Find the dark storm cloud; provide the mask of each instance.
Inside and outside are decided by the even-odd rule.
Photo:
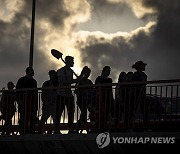
[[[180,62],[179,58],[180,56],[180,45],[179,41],[180,33],[180,0],[174,0],[170,1],[168,0],[144,0],[143,3],[144,7],[156,9],[156,13],[146,14],[146,16],[157,16],[157,25],[151,27],[150,31],[150,35],[147,35],[146,31],[142,30],[131,36],[128,42],[123,39],[119,36],[116,37],[116,42],[118,41],[118,43],[113,43],[115,38],[108,42],[102,42],[96,35],[87,37],[87,42],[85,42],[80,45],[83,53],[82,56],[84,63],[88,63],[94,71],[93,78],[94,78],[99,74],[102,67],[106,65],[110,65],[114,71],[112,75],[114,76],[118,73],[123,70],[125,71],[132,70],[131,67],[134,62],[138,60],[142,60],[148,63],[147,68],[147,73],[149,77],[149,80],[164,79],[172,79],[179,78],[180,74],[179,70]],[[114,82],[118,81],[116,79]]]
[[[92,36],[89,37],[86,42],[79,42],[77,46],[80,47],[83,47],[83,48],[81,48],[82,54],[83,63],[88,65],[91,67],[92,71],[92,76],[93,80],[99,75],[100,75],[102,69],[105,65],[109,65],[112,69],[111,68],[112,72],[111,75],[116,83],[117,79],[116,78],[118,73],[121,71],[127,71],[131,70],[132,63],[136,60],[140,59],[140,54],[142,58],[144,56],[143,60],[148,61],[147,60],[144,55],[148,54],[143,52],[146,48],[148,46],[141,44],[144,42],[149,42],[153,41],[151,39],[144,30],[140,30],[137,35],[136,33],[129,39],[126,38],[122,36],[117,36],[113,38],[109,43],[107,39],[102,37],[99,39],[95,37],[97,37],[96,35]],[[84,47],[84,44],[88,45]]]
[[[152,36],[154,38],[153,43],[150,48],[150,53],[151,51],[150,58],[154,60],[152,60],[152,66],[154,66],[154,73],[155,71],[157,77],[164,78],[179,78],[180,76],[179,68],[180,64],[179,58],[180,56],[180,26],[180,1],[178,0],[171,0],[173,1],[165,0],[157,0],[159,1],[153,0],[146,0],[142,2],[144,2],[144,6],[153,8],[157,10],[157,16],[158,14],[157,20],[157,24],[156,28],[153,33]]]
[[[180,1],[178,0],[170,0],[172,1],[164,0],[157,0],[159,1],[153,0],[145,0],[144,2],[144,6],[149,7],[151,7],[157,10],[158,12],[158,22],[157,27],[155,30],[154,34],[158,40],[160,40],[164,45],[164,43],[170,47],[170,46],[175,49],[179,48],[180,46],[179,46],[180,26]]]
[[[6,22],[0,19],[0,87],[5,86],[8,81],[12,81],[16,83],[18,78],[25,74],[25,69],[28,65],[29,57],[28,59],[29,54],[30,34],[31,12],[31,0],[24,0],[25,3],[19,12],[17,12],[10,22]],[[34,51],[34,59],[35,73],[36,71],[35,77],[39,82],[40,87],[42,83],[48,77],[47,73],[49,69],[55,68],[55,65],[51,62],[50,62],[48,57],[44,53],[40,47],[41,43],[40,45],[42,39],[43,40],[47,32],[42,30],[38,26],[38,20],[44,20],[50,23],[55,28],[59,26],[59,28],[63,27],[64,20],[68,15],[64,8],[63,1],[59,0],[38,0],[36,6],[37,11],[36,14],[35,42]]]

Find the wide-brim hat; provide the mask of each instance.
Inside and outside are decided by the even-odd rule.
[[[137,61],[136,63],[132,65],[132,68],[138,68],[144,66],[148,65],[147,64],[141,61]]]

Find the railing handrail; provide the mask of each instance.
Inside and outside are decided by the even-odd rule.
[[[112,86],[116,86],[117,84],[122,85],[134,85],[145,84],[143,85],[152,84],[156,84],[171,83],[177,83],[179,82],[180,84],[180,79],[175,79],[171,80],[160,80],[144,81],[135,81],[127,82],[113,83],[101,84],[85,85],[79,85],[65,86],[53,87],[41,88],[43,87],[35,88],[24,88],[20,89],[6,90],[0,90],[0,93],[8,91],[16,92],[27,91],[41,90],[56,89],[62,89],[77,88],[85,88],[100,87]]]

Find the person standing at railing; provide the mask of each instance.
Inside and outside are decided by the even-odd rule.
[[[29,90],[27,89],[33,88],[37,88],[37,81],[33,78],[34,74],[34,71],[32,67],[27,67],[26,70],[26,75],[18,80],[16,87],[16,89],[26,89],[28,90],[18,91],[17,92],[17,96],[18,106],[18,110],[20,114],[19,124],[21,129],[20,132],[21,134],[28,133],[33,133],[37,119],[38,101],[38,91],[36,90]]]
[[[40,133],[44,132],[43,131],[43,127],[45,123],[50,116],[53,118],[53,122],[54,128],[55,130],[55,123],[57,126],[57,118],[56,109],[57,95],[57,91],[58,83],[57,72],[54,70],[50,70],[48,74],[49,74],[49,76],[50,80],[45,81],[42,86],[42,94],[41,96],[43,104],[42,109],[42,116],[40,121],[39,132]],[[47,88],[53,88],[51,89],[45,89]]]
[[[144,124],[145,128],[148,127],[148,105],[146,101],[146,84],[136,84],[135,87],[135,97],[134,95],[135,103],[135,113],[138,107],[139,105],[141,110],[141,111],[143,114]],[[137,61],[136,63],[132,65],[132,69],[133,68],[137,70],[135,71],[133,77],[133,81],[146,82],[147,80],[147,76],[144,71],[145,71],[145,68],[147,64],[141,61]]]
[[[100,87],[97,87],[97,92],[98,106],[101,102],[99,101],[102,101],[103,105],[104,106],[99,105],[105,109],[101,110],[103,112],[104,118],[105,119],[100,119],[103,124],[103,128],[104,126],[106,131],[107,127],[106,129],[107,125],[107,121],[111,118],[113,117],[114,101],[113,97],[112,86],[104,86]],[[95,83],[96,84],[110,84],[112,83],[112,79],[110,78],[109,77],[111,70],[112,69],[108,66],[105,66],[102,71],[101,75],[96,78]],[[101,99],[101,100],[99,99],[100,97]],[[98,113],[101,114],[103,113]],[[98,123],[100,122],[99,120]],[[99,118],[98,116],[97,118]]]
[[[57,70],[58,80],[60,89],[58,90],[57,103],[57,111],[56,111],[58,115],[58,123],[56,126],[56,130],[58,130],[54,133],[59,133],[59,128],[60,118],[62,114],[63,110],[65,113],[65,106],[66,106],[68,114],[68,118],[69,132],[70,133],[74,131],[72,127],[74,119],[74,109],[75,105],[74,102],[74,98],[72,94],[71,88],[71,84],[76,83],[77,81],[77,79],[73,79],[73,70],[70,68],[74,66],[74,57],[70,56],[66,56],[65,59],[65,66]],[[67,88],[62,88],[65,87]],[[65,119],[65,116],[64,117]]]
[[[127,129],[131,129],[132,127],[132,121],[135,104],[134,101],[134,89],[132,84],[129,83],[132,82],[133,82],[134,78],[133,80],[134,73],[130,71],[130,73],[129,71],[126,75],[126,81],[128,84],[124,86],[125,93],[124,94],[125,99],[124,106],[124,127]]]
[[[5,121],[3,128],[3,134],[6,133],[6,135],[9,135],[11,131],[13,134],[12,129],[12,118],[15,114],[16,110],[15,103],[15,92],[11,90],[13,90],[15,86],[13,82],[8,82],[7,87],[8,87],[8,91],[6,91],[6,90],[2,92],[1,102],[0,102],[2,117]]]
[[[77,104],[81,111],[80,117],[78,121],[77,122],[77,127],[78,131],[79,129],[82,125],[83,122],[85,124],[83,125],[87,127],[87,114],[88,106],[90,106],[93,102],[94,104],[93,100],[94,96],[93,92],[94,94],[94,88],[92,87],[78,87],[75,91],[76,97],[77,95],[77,100],[76,104]],[[77,86],[93,85],[93,82],[89,79],[88,79],[90,75],[91,71],[87,66],[85,66],[82,71],[80,77],[81,75],[81,78],[77,84]]]
[[[127,76],[126,72],[122,72],[119,74],[118,83],[115,89],[115,118],[116,116],[115,123],[115,124],[117,127],[120,121],[121,119],[122,121],[123,114],[126,112],[124,112],[125,96],[125,90],[126,92],[125,87],[127,86],[123,85],[119,85],[122,83],[126,82],[127,80]]]

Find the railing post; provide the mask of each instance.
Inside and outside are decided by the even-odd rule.
[[[100,132],[104,126],[104,104],[103,100],[102,87],[101,86],[97,89],[99,89],[98,94],[99,94],[98,98],[99,96],[99,125],[98,128]]]

